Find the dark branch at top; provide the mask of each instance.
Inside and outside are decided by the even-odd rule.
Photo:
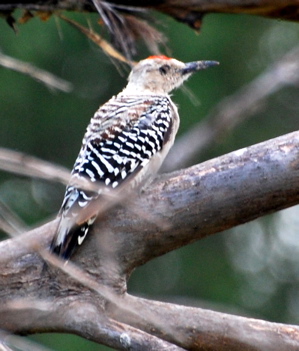
[[[91,0],[77,0],[59,1],[49,0],[45,2],[37,1],[21,1],[17,2],[9,1],[1,2],[0,7],[0,12],[10,26],[15,28],[14,10],[21,9],[26,11],[25,17],[26,21],[30,16],[45,14],[50,15],[60,11],[93,12],[98,12],[111,36],[111,42],[125,54],[129,60],[136,52],[136,41],[141,38],[155,54],[159,52],[158,46],[165,43],[163,35],[158,30],[153,27],[153,17],[149,17],[149,10],[156,10],[172,17],[198,31],[201,29],[203,16],[209,13],[227,13],[259,15],[272,18],[299,21],[298,0],[274,0],[270,3],[266,0],[252,1],[236,0],[162,0],[133,1],[117,0],[111,1]]]

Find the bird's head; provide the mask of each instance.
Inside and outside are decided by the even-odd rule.
[[[128,78],[128,84],[122,93],[131,94],[166,94],[178,87],[195,72],[220,64],[216,61],[197,61],[186,63],[184,63],[173,58],[161,55],[162,56],[151,56],[135,64]]]

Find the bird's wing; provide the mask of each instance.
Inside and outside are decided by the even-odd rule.
[[[142,183],[145,177],[137,177],[138,173],[147,165],[152,157],[160,151],[169,137],[172,126],[173,105],[167,97],[130,98],[126,97],[111,100],[100,108],[92,119],[84,137],[82,147],[74,166],[70,184],[67,188],[64,200],[60,212],[61,218],[58,229],[52,244],[52,251],[66,259],[70,256],[76,246],[81,245],[87,233],[90,226],[96,218],[96,210],[88,211],[88,206],[98,198],[104,188],[113,189],[126,182],[131,182],[133,188]],[[82,180],[94,185],[98,185],[98,189],[87,190],[82,187]]]

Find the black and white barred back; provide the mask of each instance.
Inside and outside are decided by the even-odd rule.
[[[61,219],[51,247],[52,251],[63,258],[68,259],[76,247],[82,244],[90,228],[100,211],[99,207],[105,202],[103,194],[123,184],[127,190],[141,186],[151,175],[156,173],[173,143],[179,124],[179,118],[176,106],[172,102],[168,94],[179,86],[195,72],[217,65],[217,61],[197,61],[186,63],[161,55],[149,57],[134,64],[128,78],[128,83],[122,92],[102,106],[91,120],[84,137],[82,147],[73,169],[70,183],[67,189],[60,213]],[[85,182],[89,187],[81,186]],[[98,186],[90,187],[91,183]]]
[[[59,214],[61,217],[57,232],[51,246],[51,250],[64,259],[68,259],[76,248],[81,245],[96,217],[96,212],[89,213],[78,221],[78,215],[92,202],[98,199],[103,188],[115,188],[126,182],[131,182],[131,187],[135,188],[144,183],[149,176],[157,171],[165,155],[160,155],[162,148],[167,153],[173,142],[173,134],[175,135],[178,128],[178,117],[176,108],[167,96],[126,96],[120,94],[110,100],[99,109],[91,120],[84,137],[82,147],[74,166],[70,183],[66,190],[64,200]],[[77,185],[79,180],[87,180],[94,184],[99,184],[99,191],[82,189]],[[142,172],[154,157],[158,159],[151,172]],[[169,148],[164,146],[169,143]]]

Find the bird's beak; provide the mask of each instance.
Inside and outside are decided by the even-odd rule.
[[[185,66],[181,71],[182,75],[188,74],[201,70],[214,66],[219,65],[219,62],[215,61],[197,61],[193,62],[190,62],[185,64]]]

